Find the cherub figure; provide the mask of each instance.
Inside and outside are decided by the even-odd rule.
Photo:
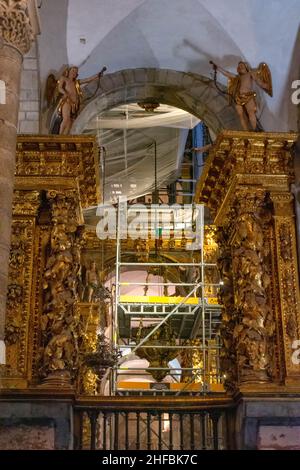
[[[228,92],[230,104],[234,103],[238,115],[243,129],[256,131],[261,130],[258,125],[256,114],[257,109],[256,94],[253,87],[254,82],[267,93],[271,96],[273,96],[272,85],[272,80],[270,70],[266,63],[260,63],[257,69],[251,69],[247,63],[243,61],[239,61],[237,68],[237,75],[229,72],[211,61],[211,63],[215,71],[219,70],[222,74],[228,78]]]
[[[85,79],[78,79],[78,66],[71,66],[66,69],[59,80],[56,80],[54,75],[52,73],[48,76],[46,88],[46,95],[48,106],[55,104],[56,108],[50,127],[53,133],[64,134],[69,134],[73,123],[79,113],[82,100],[82,86],[101,78],[106,68],[105,66],[99,73]]]

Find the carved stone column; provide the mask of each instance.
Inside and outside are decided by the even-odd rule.
[[[220,291],[220,301],[224,305],[222,323],[223,350],[220,356],[228,388],[267,391],[283,387],[300,387],[300,365],[292,359],[300,337],[300,309],[294,209],[291,187],[293,177],[291,149],[297,138],[297,134],[254,133],[226,131],[219,136],[206,164],[203,174],[198,184],[196,197],[210,208],[215,223],[219,228],[219,266],[224,284]]]
[[[0,105],[0,364],[5,362],[4,330],[5,326],[5,312],[8,276],[8,269],[11,229],[12,203],[14,179],[16,144],[17,124],[19,104],[19,92],[23,54],[29,51],[32,42],[38,31],[38,22],[34,0],[0,0],[0,79],[4,81],[6,90],[5,103]]]

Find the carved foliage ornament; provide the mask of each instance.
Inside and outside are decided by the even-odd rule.
[[[12,374],[16,375],[20,375],[25,372],[26,364],[26,352],[27,326],[29,310],[29,299],[27,293],[30,288],[31,275],[32,243],[34,225],[32,220],[19,218],[13,221],[9,265],[9,281],[7,295],[7,303],[5,333],[5,339],[7,346],[7,363]],[[26,200],[26,195],[23,199]]]
[[[233,334],[236,322],[236,311],[234,305],[233,280],[232,271],[232,263],[230,246],[229,241],[228,228],[219,228],[216,234],[216,239],[219,249],[219,253],[217,261],[217,266],[220,274],[220,278],[222,283],[218,292],[218,299],[220,304],[223,305],[220,330],[220,335],[222,347],[220,353],[220,365],[224,380],[224,385],[229,389],[233,389],[237,381],[237,370],[236,365],[237,363],[235,345]]]
[[[18,319],[16,314],[19,313],[19,306],[22,306],[22,301],[23,287],[18,284],[9,284],[8,288],[7,297],[7,316],[5,330],[5,340],[7,345],[11,345],[15,344],[19,341],[21,332],[21,324],[19,316],[18,314]],[[12,269],[10,270],[10,277],[12,273]],[[20,270],[22,267],[20,264]]]
[[[28,2],[25,0],[0,0],[0,33],[5,42],[11,44],[21,51],[24,54],[29,51],[31,44],[34,39],[34,33],[30,21],[28,7]]]
[[[101,315],[99,319],[99,308],[98,304],[80,303],[76,306],[80,318],[81,326],[81,333],[79,342],[80,358],[80,365],[77,377],[78,390],[81,394],[96,395],[99,391],[99,379],[96,373],[87,366],[84,362],[84,358],[87,353],[96,351],[97,347],[97,332],[100,325]]]

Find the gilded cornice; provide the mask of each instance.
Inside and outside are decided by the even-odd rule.
[[[24,190],[37,189],[41,190],[58,189],[79,189],[81,206],[84,208],[97,205],[100,201],[100,181],[98,155],[98,148],[94,137],[72,136],[37,136],[19,135],[17,140],[15,188]]]
[[[287,191],[291,182],[293,182],[293,170],[291,149],[298,137],[298,133],[270,133],[264,132],[258,133],[226,130],[220,134],[210,152],[200,179],[197,184],[195,198],[196,202],[201,202],[209,207],[216,223],[218,224],[230,206],[238,187],[249,188],[254,186],[264,188],[269,191]]]

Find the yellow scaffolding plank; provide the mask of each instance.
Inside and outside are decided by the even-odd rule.
[[[134,303],[145,304],[149,303],[154,304],[178,304],[182,303],[185,297],[181,297],[159,296],[152,296],[124,295],[120,295],[120,303]],[[196,297],[192,297],[187,299],[184,303],[185,304],[197,305],[199,303],[199,299]]]
[[[120,303],[134,303],[145,304],[149,303],[154,304],[179,304],[183,302],[184,298],[179,296],[174,297],[168,296],[150,296],[124,295],[120,295]],[[197,305],[199,302],[199,297],[189,297],[183,304]],[[218,305],[218,299],[213,297],[211,298],[207,298],[206,300],[209,305]]]
[[[134,381],[130,382],[119,380],[117,384],[118,391],[123,389],[128,390],[134,390],[136,389],[143,390],[141,389],[148,390],[152,387],[150,382]],[[180,391],[178,390],[191,391],[202,391],[203,387],[202,383],[163,383],[169,390]],[[225,391],[223,384],[208,383],[211,392],[215,392],[224,393]]]

